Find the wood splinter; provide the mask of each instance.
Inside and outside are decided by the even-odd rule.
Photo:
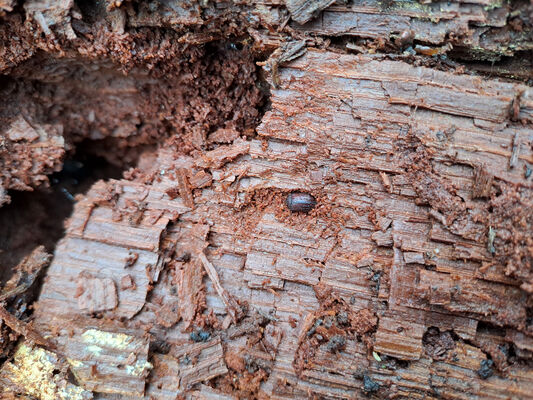
[[[244,315],[244,314],[240,306],[234,297],[222,287],[218,274],[216,270],[212,264],[207,258],[203,252],[199,252],[198,256],[202,263],[217,292],[222,299],[226,306],[228,312],[232,319],[234,323],[238,322]]]
[[[484,166],[474,166],[474,176],[472,188],[472,198],[486,198],[490,197],[490,193],[494,178],[492,174],[489,173]]]
[[[188,208],[194,209],[194,205],[195,206],[191,188],[187,175],[187,169],[181,168],[177,170],[178,189],[181,197],[182,197],[185,204]]]
[[[392,194],[392,186],[390,180],[388,176],[385,172],[380,171],[379,173],[382,180],[384,186],[390,194],[391,192]]]
[[[1,321],[15,332],[36,344],[57,352],[56,346],[52,343],[44,338],[32,328],[30,324],[20,320],[5,309],[5,300],[21,294],[27,291],[33,284],[42,271],[50,263],[51,255],[46,252],[44,246],[38,246],[27,256],[23,259],[15,269],[18,272],[8,281],[0,294],[0,324]],[[22,283],[15,286],[15,283],[22,281]]]
[[[27,323],[18,319],[6,310],[4,306],[0,304],[0,319],[10,328],[17,333],[23,336],[27,339],[33,342],[38,345],[42,346],[49,350],[57,351],[56,345],[45,339],[38,333]]]
[[[512,148],[511,155],[509,161],[509,168],[515,168],[518,162],[520,147],[519,133],[520,132],[516,131],[513,137],[512,144]]]
[[[183,168],[179,168],[177,171],[176,176],[178,182],[178,186],[170,188],[165,191],[170,198],[172,200],[179,196],[181,197],[185,205],[193,210],[195,206],[191,185],[188,178],[188,174],[187,170]]]

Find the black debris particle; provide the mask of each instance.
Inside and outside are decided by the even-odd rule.
[[[364,375],[363,378],[363,390],[365,393],[369,393],[376,392],[378,391],[380,387],[379,383],[378,383],[371,379],[368,375]]]
[[[488,359],[486,360],[482,360],[480,364],[480,368],[477,370],[477,374],[479,375],[481,379],[487,379],[493,375],[493,366],[494,362],[492,360]]]
[[[209,340],[211,335],[209,334],[211,333],[202,330],[198,330],[198,331],[190,333],[190,339],[195,342],[205,342]]]
[[[330,352],[335,353],[345,348],[346,344],[346,340],[344,336],[340,335],[334,335],[334,336],[330,338],[328,342],[326,347]]]

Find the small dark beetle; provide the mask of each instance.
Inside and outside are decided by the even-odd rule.
[[[409,45],[413,43],[414,36],[415,36],[413,31],[411,30],[404,30],[399,36],[396,40],[396,44],[401,47]]]
[[[311,195],[307,193],[299,192],[291,192],[287,197],[286,204],[290,211],[295,212],[302,212],[306,213],[312,210],[316,206],[316,202],[315,198]]]

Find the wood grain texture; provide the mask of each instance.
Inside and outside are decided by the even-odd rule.
[[[533,189],[523,172],[524,164],[533,162],[531,147],[522,146],[515,169],[507,169],[515,132],[532,141],[526,102],[521,104],[520,115],[525,115],[525,124],[510,121],[509,112],[513,98],[530,90],[523,85],[431,70],[373,56],[355,56],[311,49],[306,55],[279,69],[280,87],[272,90],[272,106],[258,128],[258,137],[229,145],[230,155],[222,155],[223,145],[198,161],[188,156],[176,161],[163,149],[153,169],[166,172],[161,179],[142,184],[123,180],[97,184],[77,206],[64,241],[59,245],[39,302],[36,323],[42,333],[53,331],[53,324],[80,313],[73,302],[71,277],[86,269],[117,281],[125,271],[134,278],[138,291],[120,290],[118,307],[109,323],[140,340],[140,328],[150,331],[152,344],[165,344],[167,352],[153,347],[154,370],[137,396],[171,399],[190,390],[192,398],[225,398],[216,390],[224,387],[224,376],[243,378],[224,357],[236,351],[252,371],[268,371],[259,389],[268,398],[359,398],[369,391],[368,379],[380,386],[375,395],[402,398],[529,398],[533,389],[532,369],[523,361],[530,353],[533,341],[527,319],[526,292],[519,288],[520,282],[488,253],[485,235],[475,233],[482,224],[466,213],[465,222],[446,205],[423,199],[430,188],[453,205],[460,197],[473,211],[485,203],[473,189],[476,171],[481,165],[497,185],[515,185],[530,193]],[[330,290],[329,299],[357,315],[368,309],[377,316],[376,330],[364,335],[345,335],[345,347],[336,353],[328,349],[328,337],[319,343],[303,371],[295,372],[296,351],[310,336],[311,327],[325,335],[329,333],[314,317],[326,300],[316,294],[318,290]],[[198,260],[208,267],[204,319],[211,311],[219,323],[206,343],[194,343],[190,336],[192,312],[182,303],[195,294],[183,275],[197,276]],[[196,163],[212,175],[212,185],[193,190],[194,209],[185,206],[181,196],[171,200],[164,191],[176,184],[172,169]],[[485,359],[499,357],[498,345],[506,346],[514,341],[521,355],[486,380],[477,373]],[[285,194],[293,190],[309,191],[317,200],[317,207],[308,214],[296,215],[285,208]],[[429,328],[451,333],[454,348],[444,351],[443,359],[433,360],[427,346]],[[157,322],[158,310],[177,301],[187,319],[169,327]],[[421,153],[432,168],[412,170],[412,155]],[[227,319],[229,309],[246,304],[248,317]],[[130,248],[140,255],[135,264],[124,271],[124,264]],[[104,391],[97,385],[92,388],[104,399],[121,391],[120,387]],[[125,201],[143,201],[141,218],[138,208]],[[148,281],[146,275],[146,264],[156,266]],[[180,255],[188,250],[193,262],[184,262]],[[279,336],[267,336],[265,328],[278,330]],[[187,354],[198,354],[184,364],[180,360]],[[54,339],[59,343],[67,339],[61,331]],[[213,390],[198,384],[212,380]],[[339,315],[333,304],[329,315]],[[147,299],[149,280],[152,289]]]

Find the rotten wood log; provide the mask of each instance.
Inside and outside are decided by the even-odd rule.
[[[128,398],[319,398],[530,398],[533,391],[531,303],[533,280],[530,249],[533,220],[533,186],[526,172],[533,161],[532,136],[533,115],[532,88],[526,83],[476,75],[442,56],[458,51],[468,59],[493,60],[531,49],[530,25],[522,21],[528,7],[486,0],[423,3],[371,2],[289,1],[272,0],[223,6],[165,1],[156,4],[109,2],[94,16],[102,22],[97,32],[84,10],[64,1],[46,9],[44,0],[31,0],[23,4],[27,17],[44,34],[24,47],[12,42],[0,52],[0,71],[20,80],[31,78],[46,83],[48,99],[73,111],[57,118],[70,130],[116,141],[122,148],[158,136],[157,145],[145,152],[123,179],[100,181],[78,199],[48,273],[35,311],[33,328],[64,355],[80,389],[103,399]],[[234,20],[242,22],[256,52],[273,53],[269,61],[260,61],[270,92],[268,108],[255,130],[247,122],[259,120],[259,95],[250,58],[232,58],[242,43],[226,43],[225,62],[179,66],[172,63],[183,54],[200,61],[199,48],[236,29]],[[318,205],[308,213],[291,212],[286,206],[286,196],[294,191],[312,194]],[[68,108],[68,95],[57,88],[71,88],[79,68],[76,90],[83,91],[82,108]],[[8,142],[38,141],[32,130],[9,130]],[[238,109],[227,121],[208,122],[230,107]],[[89,278],[97,290],[79,300]],[[41,70],[36,67],[38,53],[50,62]],[[511,70],[496,75],[526,77],[530,72],[511,74]],[[131,72],[125,78],[109,60]],[[44,113],[31,101],[34,118]],[[80,53],[92,67],[78,66]],[[329,37],[343,39],[331,45]],[[154,45],[138,50],[139,43]]]
[[[211,153],[209,167],[213,184],[195,193],[195,210],[184,207],[182,197],[170,198],[164,192],[173,183],[170,177],[143,187],[134,182],[99,183],[75,209],[64,244],[80,237],[91,241],[91,265],[117,282],[122,278],[125,260],[114,270],[101,264],[111,255],[127,254],[130,247],[154,253],[161,251],[160,239],[174,242],[178,253],[187,249],[203,249],[197,255],[209,274],[206,306],[221,321],[232,310],[232,297],[274,317],[267,323],[284,332],[277,350],[277,363],[261,387],[263,392],[282,397],[305,397],[308,392],[331,397],[357,396],[375,386],[379,394],[391,390],[401,397],[413,391],[432,394],[437,381],[439,393],[463,397],[477,396],[498,397],[504,392],[526,397],[533,383],[518,363],[485,379],[478,373],[487,359],[483,349],[471,345],[481,333],[479,323],[493,327],[487,334],[491,341],[498,340],[499,330],[522,333],[529,341],[525,292],[516,287],[520,282],[507,274],[503,264],[497,264],[488,272],[479,271],[483,263],[494,259],[486,250],[486,237],[455,229],[450,210],[439,204],[417,203],[416,199],[436,184],[454,191],[441,194],[441,198],[460,196],[483,208],[473,186],[479,164],[501,185],[528,185],[520,168],[507,169],[515,131],[527,132],[527,125],[488,131],[476,121],[505,121],[505,111],[522,85],[492,81],[482,82],[473,77],[441,73],[399,62],[310,50],[306,55],[280,70],[280,89],[272,92],[272,107],[257,130],[261,138],[250,140],[248,153],[236,158]],[[295,351],[309,336],[304,320],[319,307],[313,289],[319,282],[333,291],[355,312],[369,307],[379,314],[376,332],[361,343],[349,336],[340,354],[328,351],[328,330],[320,331],[324,341],[298,375],[292,367]],[[65,291],[66,275],[54,273],[75,248],[60,245],[37,309],[36,323],[46,333],[52,318],[66,318],[64,310],[79,315],[74,297]],[[136,227],[112,220],[125,202],[120,196],[114,205],[92,208],[84,205],[120,184],[124,196],[140,196],[145,202],[144,215]],[[157,327],[155,315],[147,308],[135,316],[121,313],[121,299],[118,309],[106,312],[111,319],[124,315],[129,329],[146,324],[154,336],[171,343],[191,340],[181,322],[170,328]],[[457,335],[437,370],[428,364],[432,358],[424,339],[430,327]],[[309,214],[293,214],[284,207],[284,192],[304,189],[316,195],[318,206]],[[426,172],[430,185],[420,188],[409,181],[410,155],[422,149],[432,149],[423,155],[432,168]],[[154,281],[154,294],[162,307],[174,289],[171,280]],[[175,221],[173,230],[164,232],[165,221],[153,235],[149,215],[164,212]],[[137,283],[145,279],[146,261],[140,259],[127,271]],[[458,374],[476,383],[473,387],[442,379],[447,374]],[[247,345],[227,336],[225,344],[246,352]],[[524,150],[517,163],[531,162],[531,149]],[[70,276],[88,267],[79,263],[68,268]],[[411,95],[414,90],[427,93],[423,104]],[[392,144],[400,139],[415,144],[399,148]],[[195,221],[209,219],[200,235]],[[167,159],[161,156],[157,168],[168,170]],[[390,231],[390,239],[385,242],[374,235]],[[208,376],[224,388],[221,368],[218,377]],[[439,132],[448,132],[453,126],[453,136],[443,139]],[[125,229],[134,230],[136,235],[118,234]],[[175,394],[187,389],[187,385],[175,387]],[[436,220],[430,211],[436,210],[442,217]],[[284,115],[293,115],[290,127]],[[410,78],[409,89],[400,81]],[[248,341],[257,333],[247,332]],[[386,172],[389,185],[381,177]],[[297,106],[305,99],[306,108]],[[392,385],[390,375],[398,377]]]

